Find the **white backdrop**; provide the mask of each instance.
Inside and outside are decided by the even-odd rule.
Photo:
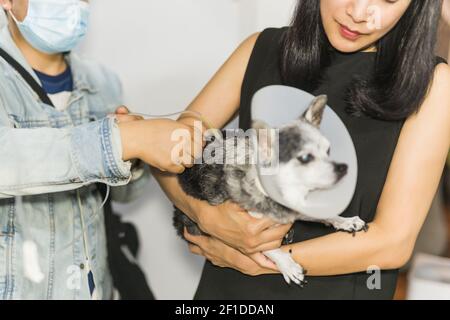
[[[123,82],[127,106],[134,111],[156,114],[166,114],[184,109],[239,43],[253,32],[259,31],[269,26],[280,26],[288,24],[296,0],[93,0],[90,32],[79,50],[83,56],[94,59],[107,66],[119,74]],[[190,255],[184,242],[178,239],[171,224],[172,214],[172,207],[153,179],[148,187],[143,198],[129,205],[116,205],[116,209],[137,226],[140,234],[141,248],[139,260],[158,299],[191,299],[197,287],[203,263],[203,259]]]

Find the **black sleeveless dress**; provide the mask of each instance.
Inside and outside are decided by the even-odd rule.
[[[312,94],[316,96],[322,94],[328,95],[328,105],[338,114],[349,130],[356,148],[359,172],[355,194],[350,204],[342,216],[347,217],[358,216],[367,222],[373,222],[377,206],[404,121],[382,121],[367,117],[353,117],[346,113],[344,95],[349,84],[355,75],[368,75],[375,60],[375,53],[358,52],[353,54],[336,54],[326,71],[321,84]],[[398,270],[383,270],[380,275],[381,289],[370,290],[366,284],[373,273],[358,273],[335,276],[307,277],[308,283],[304,288],[294,285],[287,285],[281,275],[267,275],[252,277],[231,269],[216,267],[207,261],[194,299],[221,299],[244,300],[255,299],[259,300],[272,299],[278,300],[305,299],[392,299],[395,292]],[[247,68],[241,93],[240,118],[240,127],[245,130],[251,126],[251,99],[258,90],[269,85],[282,84],[279,66],[280,41],[286,28],[281,29],[267,29],[261,33],[256,43]],[[323,236],[335,232],[332,228],[320,224],[298,221],[294,227],[295,232],[294,243]]]

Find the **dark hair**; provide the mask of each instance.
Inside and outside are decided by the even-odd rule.
[[[436,62],[435,57],[435,48],[437,40],[437,32],[442,6],[442,0],[412,0],[411,4],[395,27],[378,42],[374,70],[369,79],[355,79],[348,89],[347,96],[348,103],[347,112],[355,116],[367,115],[376,118],[386,120],[397,120],[404,119],[418,111],[425,98],[432,81]],[[329,42],[323,27],[320,11],[320,1],[312,0],[299,0],[294,18],[284,37],[281,50],[281,71],[284,84],[299,87],[309,92],[318,86],[323,69],[330,63],[330,52],[334,50]]]

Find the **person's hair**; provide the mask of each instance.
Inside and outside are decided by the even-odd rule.
[[[386,120],[397,120],[404,119],[418,111],[425,98],[432,81],[436,62],[435,57],[435,48],[437,40],[437,33],[443,0],[412,0],[411,4],[395,27],[376,43],[377,51],[375,60],[374,71],[368,79],[355,79],[350,86],[347,93],[347,112],[355,116],[367,115],[376,118]],[[323,27],[320,10],[320,1],[299,0],[291,26],[287,30],[281,45],[281,57],[280,66],[283,83],[311,91],[319,85],[323,69],[330,63],[330,54],[334,49],[329,42]]]

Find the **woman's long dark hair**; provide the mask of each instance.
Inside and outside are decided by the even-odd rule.
[[[355,79],[349,89],[348,94],[348,105],[347,112],[355,116],[367,115],[378,119],[389,120],[399,120],[404,119],[418,111],[425,98],[433,78],[435,66],[435,50],[438,26],[442,7],[442,0],[412,0],[411,4],[394,29],[378,41],[374,71],[369,79]],[[300,87],[305,90],[310,91],[317,87],[324,68],[329,63],[330,53],[333,49],[325,33],[322,23],[319,0],[299,0],[293,21],[285,36],[282,44],[281,61],[281,71],[284,84]]]

